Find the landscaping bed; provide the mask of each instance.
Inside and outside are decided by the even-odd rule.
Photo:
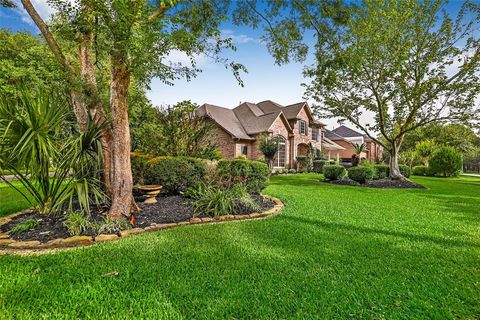
[[[45,243],[54,239],[63,238],[67,238],[71,236],[66,226],[64,224],[65,218],[51,215],[42,215],[37,212],[31,212],[29,211],[12,218],[8,223],[0,226],[0,233],[8,233],[11,239],[19,241],[37,241]],[[164,224],[185,222],[195,217],[203,218],[209,216],[205,214],[200,214],[196,215],[193,208],[190,204],[191,200],[181,196],[175,195],[162,195],[157,198],[158,202],[151,204],[142,203],[143,197],[135,197],[142,212],[135,215],[135,220],[131,228],[144,228],[154,224]],[[259,206],[261,211],[272,209],[275,204],[272,200],[258,195],[253,195],[252,198]],[[26,231],[12,234],[10,232],[12,228],[30,219],[34,219],[38,221],[38,225]],[[255,212],[251,208],[238,207],[236,211],[231,213],[237,215],[247,215]],[[98,211],[91,214],[91,221],[99,223],[103,220],[104,216]],[[100,233],[90,230],[85,230],[78,235],[83,236],[87,236],[96,237]],[[120,234],[120,230],[116,233]]]
[[[426,187],[416,183],[409,180],[397,180],[387,179],[369,180],[364,183],[360,183],[350,179],[344,178],[345,179],[333,180],[324,180],[324,182],[340,185],[345,185],[365,187],[372,188],[397,188],[418,189],[426,189]]]

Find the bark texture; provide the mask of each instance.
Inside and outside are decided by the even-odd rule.
[[[112,202],[109,214],[110,216],[118,218],[122,216],[130,216],[134,202],[132,200],[132,189],[133,185],[130,158],[130,137],[128,115],[128,90],[130,82],[130,74],[124,59],[114,56],[112,59],[112,69],[110,95],[110,103],[112,115],[112,124],[113,178]]]
[[[400,149],[401,141],[399,142],[394,142],[393,146],[392,146],[391,150],[389,150],[390,155],[389,166],[389,177],[394,180],[403,180],[406,178],[400,173],[398,158]]]

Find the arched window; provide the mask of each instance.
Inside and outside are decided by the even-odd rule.
[[[279,148],[277,153],[274,159],[273,164],[274,167],[285,167],[286,161],[286,154],[287,156],[286,149],[286,140],[285,138],[281,136],[277,136],[277,138],[279,142]]]

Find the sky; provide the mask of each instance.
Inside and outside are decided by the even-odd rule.
[[[254,103],[266,100],[272,100],[282,105],[286,105],[304,101],[305,88],[301,84],[309,81],[303,77],[302,71],[305,65],[295,63],[279,66],[275,64],[264,43],[260,39],[262,31],[228,24],[223,24],[221,30],[223,35],[232,38],[238,50],[225,52],[224,56],[236,62],[241,63],[247,68],[248,73],[241,76],[245,87],[240,86],[230,71],[220,64],[216,64],[208,58],[201,56],[197,59],[197,66],[203,70],[198,76],[190,81],[181,79],[174,82],[174,86],[165,85],[157,79],[153,79],[150,86],[151,90],[147,94],[152,104],[158,106],[174,104],[183,100],[190,100],[199,104],[208,103],[229,108],[233,108],[245,101]],[[17,9],[0,8],[0,28],[6,28],[12,31],[27,31],[37,35],[38,30],[20,4]],[[33,4],[43,18],[47,18],[53,11],[44,0],[32,0]],[[170,55],[170,59],[175,62],[186,62],[186,57],[177,51]],[[331,129],[339,126],[337,119],[319,119]],[[454,10],[460,6],[461,1],[455,0],[450,2],[448,9]],[[311,104],[314,102],[305,100]]]

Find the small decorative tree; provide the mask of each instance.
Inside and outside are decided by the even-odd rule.
[[[269,167],[269,169],[272,169],[272,163],[279,149],[279,138],[277,137],[272,137],[265,135],[264,135],[260,137],[260,139],[259,150],[262,152],[265,158],[265,161]]]
[[[361,159],[361,153],[365,151],[366,149],[366,144],[364,143],[360,144],[352,143],[355,153],[352,157],[352,166],[357,166],[359,163]]]
[[[430,165],[429,164],[429,160],[433,154],[435,150],[435,142],[431,139],[427,139],[416,144],[415,151],[422,160],[423,164],[426,166]]]

